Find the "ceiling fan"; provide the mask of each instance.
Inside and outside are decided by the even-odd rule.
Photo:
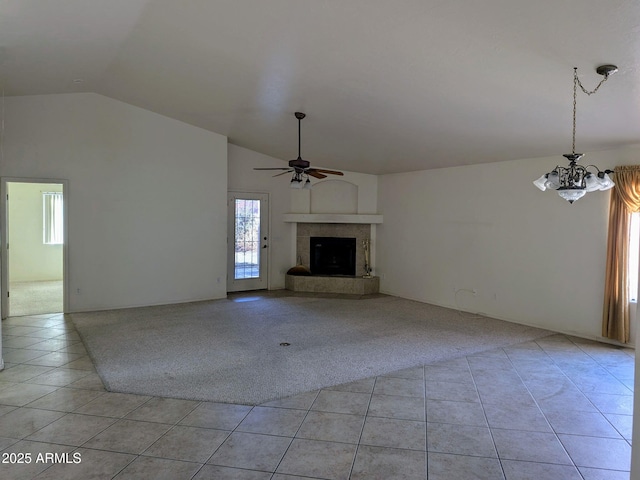
[[[295,116],[298,120],[298,158],[288,162],[289,167],[254,168],[254,170],[285,170],[281,173],[277,173],[274,177],[293,172],[291,183],[291,188],[303,188],[307,189],[311,188],[311,184],[309,176],[319,179],[326,178],[328,174],[342,176],[343,172],[332,170],[314,168],[310,167],[310,162],[301,158],[300,152],[301,150],[301,120],[305,118],[306,114],[301,112],[295,112]],[[306,177],[306,183],[304,180]]]

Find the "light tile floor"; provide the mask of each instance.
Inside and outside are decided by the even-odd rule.
[[[5,369],[0,375],[0,478],[5,479],[236,479],[267,480],[324,479],[395,479],[618,480],[629,479],[634,351],[560,335],[432,365],[418,367],[283,399],[253,407],[106,392],[73,325],[60,314],[9,318],[2,323]]]

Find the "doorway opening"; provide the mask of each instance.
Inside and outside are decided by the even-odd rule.
[[[66,307],[65,296],[66,218],[65,181],[41,180],[3,179],[2,183],[5,218],[5,228],[3,233],[2,292],[2,318],[65,312]]]

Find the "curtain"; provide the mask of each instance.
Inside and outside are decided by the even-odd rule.
[[[632,213],[640,211],[640,166],[620,166],[615,168],[615,187],[611,190],[608,237],[602,334],[605,337],[625,343],[629,343],[629,314],[628,281],[629,233]]]

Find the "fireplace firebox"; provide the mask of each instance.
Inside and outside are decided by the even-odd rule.
[[[310,269],[313,275],[329,275],[354,276],[356,269],[356,238],[328,237],[310,237]]]

